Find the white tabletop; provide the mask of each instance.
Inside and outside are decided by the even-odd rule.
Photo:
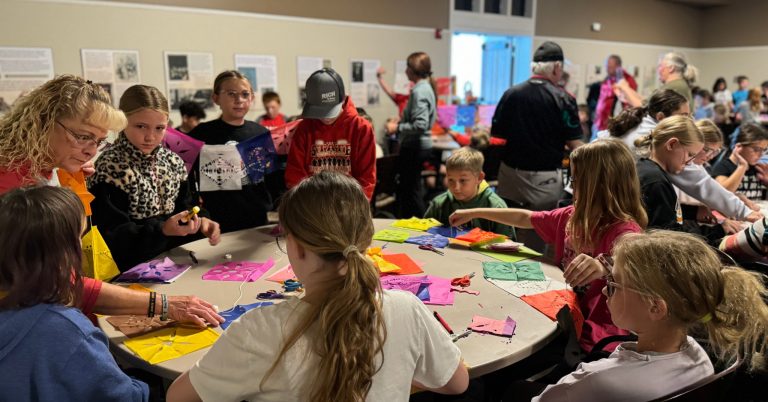
[[[511,338],[475,333],[456,342],[473,377],[481,376],[517,362],[543,347],[556,336],[556,323],[517,298],[483,279],[481,261],[495,261],[491,258],[468,250],[446,248],[444,256],[407,244],[387,243],[386,252],[405,252],[415,261],[424,263],[423,270],[427,274],[450,278],[463,276],[471,272],[477,273],[469,288],[480,292],[478,296],[456,292],[453,306],[427,306],[439,313],[457,334],[470,324],[474,314],[496,319],[505,319],[508,315],[518,323],[515,335]],[[239,295],[240,282],[202,281],[201,276],[217,263],[225,262],[224,255],[230,253],[233,261],[243,260],[264,261],[271,257],[275,259],[275,266],[259,280],[242,286],[243,294],[238,304],[257,303],[256,294],[272,289],[279,290],[279,284],[264,279],[288,264],[287,257],[278,250],[274,238],[268,234],[270,228],[257,228],[224,234],[221,243],[213,248],[205,239],[182,246],[166,254],[178,263],[191,263],[188,251],[193,250],[199,262],[172,284],[147,284],[146,286],[160,292],[172,295],[196,295],[218,306],[220,310],[230,309]],[[112,350],[118,359],[168,379],[173,379],[188,369],[207,352],[207,348],[178,358],[152,365],[142,360],[122,344],[126,337],[111,326],[103,317],[99,317],[99,324],[109,338]],[[562,273],[558,268],[542,261],[542,268],[547,276],[563,281]],[[392,221],[375,219],[376,230],[387,228]],[[382,246],[384,242],[374,241],[373,246]]]

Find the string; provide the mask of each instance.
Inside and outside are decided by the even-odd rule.
[[[243,296],[243,287],[246,282],[251,278],[254,273],[257,273],[255,268],[250,274],[246,276],[239,286],[238,289],[239,294],[232,305],[232,307],[226,310],[221,311],[218,313],[225,313],[233,311],[237,306],[239,302]],[[284,254],[278,249],[274,254],[279,255],[278,259],[273,263],[276,267],[278,263],[283,260]]]

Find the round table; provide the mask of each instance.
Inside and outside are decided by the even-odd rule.
[[[445,248],[443,256],[407,243],[387,243],[385,251],[389,253],[406,253],[414,260],[424,264],[422,268],[427,274],[448,278],[463,276],[475,271],[469,289],[480,291],[479,295],[455,293],[454,306],[427,305],[429,309],[438,312],[456,333],[462,332],[471,322],[474,314],[502,320],[509,316],[517,322],[516,334],[511,338],[475,333],[456,341],[473,378],[508,366],[529,356],[549,343],[557,334],[557,324],[521,300],[483,279],[481,261],[495,261],[489,257],[465,249]],[[248,260],[264,261],[271,257],[275,260],[275,266],[257,281],[244,283],[239,304],[257,303],[256,294],[272,289],[280,289],[280,285],[264,279],[288,264],[288,257],[278,249],[269,226],[224,234],[220,244],[214,247],[209,245],[206,239],[193,242],[172,250],[165,254],[178,263],[191,263],[188,251],[194,251],[199,262],[171,284],[144,284],[156,291],[174,295],[195,295],[217,305],[220,310],[231,309],[240,292],[241,282],[205,281],[201,279],[202,275],[215,265],[226,261],[223,255],[232,254],[232,261]],[[99,324],[109,338],[112,351],[119,360],[165,378],[173,379],[190,368],[207,352],[208,348],[197,351],[178,358],[151,365],[132,353],[122,342],[128,338],[111,326],[104,317],[98,317]],[[561,270],[541,259],[543,272],[551,278],[563,281]],[[374,219],[376,230],[389,228],[393,220]],[[372,246],[383,246],[384,242],[374,240]]]

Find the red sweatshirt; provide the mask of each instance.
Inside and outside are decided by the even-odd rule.
[[[372,127],[368,121],[359,116],[351,99],[347,97],[341,113],[333,124],[327,125],[317,119],[304,119],[298,126],[294,134],[288,156],[285,178],[287,188],[291,188],[307,177],[321,171],[334,171],[344,173],[353,177],[360,183],[368,200],[372,197],[376,181],[375,160],[375,141]]]

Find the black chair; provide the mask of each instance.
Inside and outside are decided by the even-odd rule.
[[[743,361],[738,359],[731,366],[720,372],[714,374],[684,388],[654,401],[667,401],[684,402],[688,401],[705,402],[710,402],[731,400],[731,391],[736,373]]]
[[[396,166],[398,155],[389,155],[376,159],[376,183],[371,202],[372,213],[375,218],[381,218],[394,219],[395,217],[393,213],[385,210],[386,207],[395,205],[395,195],[397,186],[396,181]]]

